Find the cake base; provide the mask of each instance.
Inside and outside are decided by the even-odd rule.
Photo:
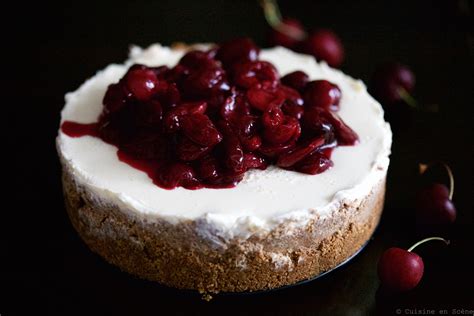
[[[385,178],[377,184],[367,196],[360,200],[342,204],[340,208],[322,219],[316,215],[305,226],[295,230],[289,235],[285,222],[268,233],[255,235],[247,239],[238,239],[215,241],[205,237],[199,231],[200,222],[190,220],[173,224],[165,220],[155,220],[151,222],[132,211],[127,211],[99,199],[75,181],[68,168],[63,165],[63,184],[66,206],[71,222],[89,248],[100,255],[112,264],[131,274],[175,288],[197,290],[202,293],[237,292],[268,290],[293,284],[313,278],[338,266],[356,253],[370,238],[378,224],[383,207],[385,188]]]

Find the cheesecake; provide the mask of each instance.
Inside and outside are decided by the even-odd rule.
[[[218,44],[166,47],[156,43],[146,48],[132,47],[126,63],[109,65],[66,96],[56,143],[61,164],[65,204],[72,224],[89,248],[110,263],[131,274],[175,288],[197,290],[204,293],[258,291],[277,288],[313,278],[336,267],[358,252],[371,237],[382,214],[392,135],[380,104],[369,95],[363,82],[308,56],[279,47],[259,50],[248,38]]]

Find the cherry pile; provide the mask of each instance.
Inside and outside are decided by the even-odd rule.
[[[280,78],[276,68],[269,62],[258,60],[260,50],[249,38],[240,38],[203,51],[188,51],[173,68],[133,65],[119,82],[110,85],[103,99],[103,110],[97,123],[84,125],[71,122],[63,122],[62,131],[71,136],[94,135],[119,148],[119,158],[133,166],[147,172],[157,186],[170,189],[180,186],[189,189],[234,187],[242,178],[248,169],[265,169],[271,163],[283,168],[309,174],[319,174],[333,165],[330,159],[332,149],[339,145],[354,145],[359,138],[337,115],[342,91],[334,84],[324,80],[309,81],[308,77],[303,71],[297,71]]]

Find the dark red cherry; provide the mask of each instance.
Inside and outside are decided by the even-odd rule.
[[[257,155],[253,153],[245,153],[244,156],[244,163],[245,169],[259,169],[263,170],[267,168],[268,165],[264,158]]]
[[[186,136],[194,142],[202,146],[210,147],[215,145],[222,140],[222,136],[219,132],[215,127],[212,121],[205,114],[195,114],[185,115],[180,118],[180,125],[183,132]]]
[[[286,115],[291,116],[299,120],[301,119],[304,113],[304,107],[299,105],[295,104],[292,102],[285,101],[282,106],[281,108]]]
[[[264,85],[256,85],[247,91],[246,96],[250,104],[254,108],[260,111],[266,111],[268,108],[281,106],[284,101],[284,97],[278,95],[276,88],[272,85],[262,84]]]
[[[140,101],[146,101],[150,99],[154,93],[157,87],[158,83],[158,78],[153,70],[141,65],[135,65],[131,67],[126,75],[125,80],[126,86],[133,96]]]
[[[291,167],[303,159],[324,144],[324,138],[318,138],[300,145],[299,145],[294,149],[288,152],[283,154],[278,157],[277,164],[279,167],[286,168]]]
[[[165,80],[166,76],[169,71],[170,70],[168,66],[160,66],[158,67],[151,67],[150,69],[155,73],[156,77],[160,80]]]
[[[319,151],[315,151],[304,158],[300,161],[294,166],[294,170],[304,173],[313,175],[321,173],[333,166],[332,161],[325,155]]]
[[[310,107],[319,107],[333,111],[339,111],[339,104],[341,97],[341,91],[338,86],[326,80],[316,80],[307,84],[304,95],[305,106]]]
[[[382,255],[378,263],[378,274],[381,281],[384,286],[392,290],[401,291],[406,291],[412,289],[417,286],[423,276],[424,268],[423,260],[416,254],[400,248],[393,247],[386,250]]]
[[[127,95],[124,89],[122,84],[119,83],[115,84],[111,84],[108,88],[103,99],[104,110],[105,109],[107,113],[114,113],[119,111],[125,106],[127,99]]]
[[[281,82],[285,85],[290,87],[300,92],[301,93],[303,92],[306,86],[309,81],[309,77],[308,76],[305,72],[301,71],[295,71],[290,73],[289,73],[281,78]]]
[[[192,141],[188,138],[183,136],[183,137],[178,138],[176,145],[175,151],[178,158],[183,161],[194,161],[202,157],[208,153],[211,149],[211,147],[201,146]]]
[[[282,124],[285,118],[284,114],[280,107],[276,106],[273,106],[265,111],[263,114],[262,119],[263,126],[267,128],[271,128],[279,126]]]
[[[344,146],[347,145],[355,145],[358,141],[358,137],[356,133],[349,127],[339,118],[334,114],[322,108],[315,107],[305,111],[303,118],[303,122],[305,129],[307,129],[318,135],[324,134],[328,133],[333,132],[338,142],[338,145]],[[330,134],[326,136],[330,138]]]
[[[210,68],[219,67],[219,64],[214,60],[212,55],[208,52],[196,50],[193,50],[188,52],[180,59],[179,64],[180,64],[190,69]]]
[[[337,35],[330,30],[325,29],[321,29],[314,32],[310,34],[302,44],[302,48],[305,53],[315,56],[317,60],[323,60],[327,62],[329,66],[335,67],[339,67],[342,63],[344,59],[344,48],[341,41]]]
[[[291,49],[295,48],[304,37],[305,35],[305,30],[301,22],[295,19],[290,18],[282,19],[281,24],[275,27],[276,28],[271,28],[268,37],[269,44],[272,46],[281,46],[286,47]]]
[[[453,203],[449,198],[449,190],[445,185],[437,183],[433,183],[426,186],[419,191],[417,195],[416,208],[417,220],[421,223],[427,225],[441,225],[450,224],[454,222],[456,218],[456,209]]]
[[[178,106],[173,108],[164,116],[163,125],[165,131],[170,132],[174,132],[180,130],[180,118],[185,115],[200,114],[204,114],[207,108],[207,102],[191,102],[189,103],[184,103]]]
[[[210,67],[208,68],[203,68],[191,73],[184,81],[182,86],[183,90],[186,94],[192,98],[208,97],[214,92],[221,89],[229,89],[225,81],[225,74],[223,69],[218,67]]]
[[[273,83],[277,83],[279,79],[278,73],[275,67],[271,63],[264,61],[251,61],[238,65],[235,69],[234,78],[234,82],[239,86],[243,88],[249,88],[257,84],[267,81]]]
[[[158,180],[160,184],[163,188],[172,189],[178,186],[182,186],[186,188],[193,189],[199,188],[200,184],[192,167],[184,163],[177,162],[164,166],[159,170],[158,175]]]
[[[276,91],[277,95],[289,102],[294,104],[297,105],[303,105],[303,100],[299,92],[296,90],[290,87],[284,85],[280,85],[276,87]]]
[[[237,137],[233,137],[229,135],[223,145],[224,147],[224,166],[234,174],[239,174],[245,172],[244,156],[244,152],[239,141]]]
[[[220,175],[219,170],[219,164],[216,158],[212,156],[207,155],[200,159],[197,164],[197,172],[200,178],[209,183],[210,182],[217,179]]]
[[[253,61],[257,60],[260,50],[253,41],[249,38],[239,38],[220,44],[215,58],[230,66],[238,62],[241,63],[248,61]]]
[[[296,141],[299,137],[301,133],[301,128],[299,122],[296,118],[286,116],[283,123],[277,126],[267,127],[264,130],[263,136],[266,142],[276,145],[277,144],[283,144],[292,141]]]
[[[154,132],[150,132],[142,131],[144,132],[139,132],[131,139],[127,142],[122,142],[120,147],[123,151],[132,156],[139,159],[162,159],[166,157],[169,149],[167,145],[166,139],[161,134]]]
[[[378,100],[386,105],[391,105],[403,100],[404,97],[404,93],[410,93],[413,91],[415,84],[415,76],[408,66],[398,63],[390,62],[378,66],[371,79],[371,91]]]
[[[380,258],[378,264],[378,275],[383,287],[393,291],[401,292],[410,290],[416,287],[422,278],[424,270],[424,264],[422,258],[415,253],[412,252],[416,247],[426,242],[434,240],[439,240],[449,244],[449,241],[439,237],[430,237],[416,243],[407,250],[395,247],[390,248],[385,251]]]

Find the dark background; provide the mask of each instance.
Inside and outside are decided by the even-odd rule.
[[[57,4],[42,1],[35,4],[19,3],[2,11],[3,49],[7,55],[2,76],[2,128],[6,129],[1,154],[7,161],[5,182],[9,188],[3,196],[2,217],[0,311],[1,316],[20,314],[135,314],[229,313],[355,315],[378,314],[415,313],[415,309],[474,309],[474,290],[472,249],[473,223],[473,127],[473,48],[471,16],[466,7],[473,4],[465,1],[279,1],[283,14],[301,19],[308,28],[328,27],[340,34],[346,49],[346,59],[342,69],[350,75],[367,81],[378,63],[388,60],[397,60],[410,66],[417,76],[416,96],[421,104],[439,104],[439,113],[414,112],[396,126],[384,216],[374,238],[359,256],[339,270],[311,283],[270,293],[246,295],[221,295],[208,302],[203,302],[197,294],[170,289],[132,277],[107,264],[84,245],[69,223],[63,204],[60,179],[60,166],[56,155],[54,142],[65,93],[76,89],[83,81],[108,64],[125,61],[130,43],[145,46],[155,42],[170,44],[176,41],[193,42],[215,42],[241,35],[252,36],[260,45],[265,46],[266,24],[257,1],[131,1],[127,4],[109,1],[90,3],[79,1]],[[459,217],[452,227],[438,234],[451,239],[451,245],[447,247],[435,242],[419,248],[418,253],[424,258],[426,271],[423,280],[415,290],[401,295],[392,295],[380,290],[376,274],[376,263],[383,250],[391,246],[408,247],[416,241],[434,233],[424,233],[414,227],[412,199],[420,179],[416,172],[417,162],[439,160],[449,162],[457,179],[454,199]],[[441,173],[438,179],[446,182]]]

